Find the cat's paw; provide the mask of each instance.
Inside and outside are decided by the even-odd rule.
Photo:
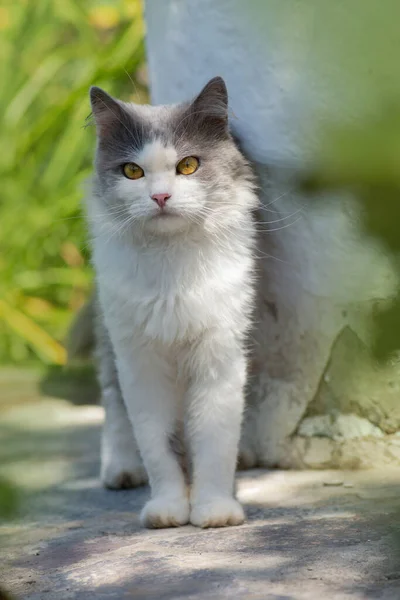
[[[148,528],[162,528],[175,527],[187,524],[189,521],[190,508],[188,499],[185,497],[178,497],[158,496],[148,501],[144,507],[141,514],[141,524]]]
[[[222,527],[242,524],[245,519],[243,508],[238,501],[230,497],[220,497],[216,498],[211,498],[205,502],[195,503],[192,507],[190,517],[190,521],[193,525],[204,528],[213,527]]]
[[[147,474],[142,464],[138,463],[137,464],[126,461],[107,461],[106,463],[102,463],[101,478],[104,487],[114,490],[129,489],[137,487],[146,484],[148,480]]]

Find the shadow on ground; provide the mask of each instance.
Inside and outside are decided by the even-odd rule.
[[[52,366],[48,367],[42,376],[39,383],[39,390],[43,396],[65,399],[77,405],[93,404],[95,405],[99,403],[100,393],[96,378],[95,367],[89,362],[85,364],[64,367],[56,366]]]

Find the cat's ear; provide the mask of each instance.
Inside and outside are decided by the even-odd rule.
[[[123,123],[126,118],[126,114],[120,103],[100,88],[93,85],[90,89],[90,101],[93,115],[99,135],[106,135],[111,130],[115,128],[119,123]]]
[[[201,120],[211,120],[216,128],[226,131],[228,126],[228,95],[226,85],[222,77],[217,76],[209,81],[198,95],[192,102],[190,107],[193,116],[197,117]]]

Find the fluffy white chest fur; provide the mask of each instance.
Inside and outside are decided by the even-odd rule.
[[[196,239],[185,238],[139,248],[120,240],[108,240],[106,235],[95,238],[94,246],[94,260],[98,277],[101,302],[105,310],[106,322],[126,337],[130,335],[160,342],[167,347],[176,343],[192,340],[206,330],[226,328],[233,333],[243,334],[251,307],[252,258],[249,249],[236,239],[234,244],[201,236]]]

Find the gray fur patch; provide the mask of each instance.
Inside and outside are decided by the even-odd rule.
[[[193,142],[194,140],[201,145],[209,145],[224,141],[229,139],[228,126],[228,97],[226,87],[224,82],[220,77],[216,77],[209,82],[195,99],[191,103],[182,105],[180,110],[174,117],[171,123],[171,128],[174,135],[174,143],[177,144],[187,141]]]
[[[137,114],[133,106],[114,99],[100,88],[92,87],[90,91],[92,110],[98,130],[98,166],[103,169],[114,168],[125,161],[130,161],[132,153],[136,153],[142,149],[144,145],[152,139],[151,126]]]

